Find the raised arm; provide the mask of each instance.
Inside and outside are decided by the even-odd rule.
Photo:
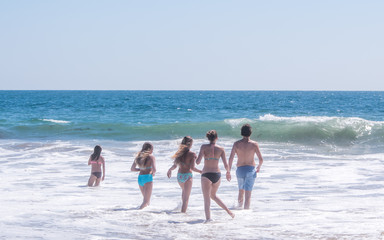
[[[263,163],[263,158],[260,151],[258,144],[256,144],[256,153],[258,157],[259,161],[259,163],[257,167],[256,172],[259,172],[261,167]]]

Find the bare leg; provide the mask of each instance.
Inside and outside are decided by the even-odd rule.
[[[88,186],[91,187],[94,185],[96,178],[97,180],[96,176],[92,175],[91,175],[88,181]]]
[[[148,182],[144,184],[143,190],[143,194],[144,198],[143,197],[143,202],[140,207],[140,209],[142,209],[148,206],[149,206],[150,202],[151,195],[153,186],[153,182]]]
[[[239,189],[238,202],[238,207],[243,207],[244,199],[244,189]]]
[[[182,189],[182,205],[181,212],[185,213],[187,209],[190,195],[192,187],[193,180],[191,178],[184,183],[179,183],[179,184]]]
[[[211,192],[210,196],[212,200],[213,200],[222,208],[233,218],[235,216],[217,196],[216,193],[220,185],[221,181],[221,178],[219,181],[213,184],[212,185]]]
[[[207,178],[202,176],[201,179],[201,184],[203,193],[204,201],[204,206],[206,219],[207,221],[211,220],[210,207],[210,197],[212,185],[211,181]]]
[[[99,186],[100,184],[101,178],[97,178],[95,184],[95,186]]]
[[[144,186],[139,185],[139,188],[141,192],[143,197],[144,197]]]
[[[250,207],[251,197],[252,191],[245,191],[245,200],[244,209],[249,209]]]

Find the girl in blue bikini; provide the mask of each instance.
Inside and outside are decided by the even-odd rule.
[[[137,155],[131,167],[131,171],[139,171],[138,181],[139,187],[143,196],[143,201],[139,209],[142,209],[149,205],[153,186],[153,177],[156,171],[155,158],[152,154],[153,152],[153,147],[151,143],[145,142],[142,147],[142,149]]]
[[[193,139],[189,136],[184,137],[180,146],[178,150],[172,158],[174,158],[173,166],[168,170],[167,174],[168,178],[170,178],[173,170],[179,166],[177,176],[177,180],[182,190],[182,205],[181,212],[185,213],[187,209],[189,198],[191,192],[193,179],[192,170],[201,173],[201,170],[195,168],[195,164],[196,154],[190,151],[193,143]]]
[[[90,157],[88,161],[88,165],[91,165],[91,175],[88,181],[88,186],[92,187],[93,186],[99,186],[100,182],[100,181],[104,181],[105,175],[105,161],[103,157],[101,154],[102,148],[98,145],[97,144],[94,148],[94,152]]]
[[[203,193],[205,214],[206,218],[206,222],[212,221],[211,218],[210,207],[211,199],[213,200],[222,208],[233,218],[235,216],[217,196],[216,193],[220,185],[221,181],[221,174],[219,166],[219,161],[221,157],[225,168],[228,172],[228,166],[226,158],[224,149],[216,144],[218,138],[216,130],[210,130],[206,135],[210,143],[202,145],[197,159],[195,164],[199,164],[204,156],[204,166],[202,171],[201,184]]]

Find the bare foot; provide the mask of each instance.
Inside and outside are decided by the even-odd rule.
[[[138,208],[141,209],[142,209],[150,205],[148,204],[144,204],[144,203]]]
[[[204,224],[214,221],[212,219],[208,219],[204,221]]]

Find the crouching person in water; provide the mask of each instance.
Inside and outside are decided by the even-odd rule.
[[[153,177],[156,171],[155,158],[152,154],[153,152],[153,147],[151,143],[145,142],[142,147],[142,149],[137,155],[131,167],[131,171],[139,171],[138,181],[139,187],[143,196],[143,201],[139,209],[142,209],[149,205],[152,192],[153,184]]]
[[[90,157],[88,161],[88,165],[91,165],[91,175],[88,181],[88,186],[91,187],[95,186],[99,186],[100,182],[100,181],[104,181],[105,175],[105,161],[103,157],[101,154],[102,148],[98,145],[97,144],[94,148],[94,152],[93,153]]]
[[[195,160],[197,156],[194,152],[190,151],[193,143],[193,139],[188,136],[184,137],[180,146],[178,150],[173,157],[174,161],[173,166],[168,170],[167,174],[168,178],[170,178],[173,170],[179,166],[177,176],[177,180],[182,190],[182,205],[181,212],[185,213],[187,209],[188,205],[189,197],[191,192],[193,179],[192,170],[201,173],[202,171],[195,168]]]

